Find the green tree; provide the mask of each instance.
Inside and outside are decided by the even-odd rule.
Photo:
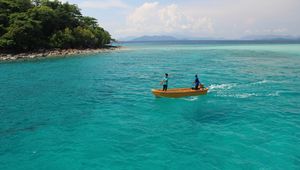
[[[30,0],[0,0],[0,25],[2,25],[2,27],[8,27],[9,25],[9,16],[14,13],[24,12],[31,8],[32,7],[31,2]],[[1,28],[3,29],[0,28],[0,36],[4,34],[5,29]]]
[[[31,19],[35,20],[40,22],[42,28],[43,36],[49,37],[51,35],[56,31],[57,31],[58,26],[56,22],[57,21],[57,17],[54,11],[54,10],[47,6],[39,6],[33,8],[28,11],[28,14]]]
[[[97,40],[95,35],[93,33],[89,28],[85,28],[80,26],[74,29],[74,37],[76,37],[75,46],[81,48],[91,48],[95,47],[96,43]]]
[[[80,17],[80,26],[93,28],[97,28],[98,27],[97,20],[94,18],[85,16],[81,16],[83,17]]]
[[[82,15],[79,8],[75,5],[67,3],[63,3],[57,0],[0,0],[0,50],[32,50],[48,48],[96,48],[103,47],[111,42],[111,37],[109,33],[99,26],[96,19],[91,17],[83,16]]]
[[[25,50],[32,50],[40,46],[42,40],[40,38],[42,33],[41,30],[41,26],[39,21],[33,20],[30,17],[29,19],[27,13],[20,13],[16,14],[12,14],[10,17],[10,25],[8,28],[8,32],[3,35],[2,38],[5,43],[0,45],[0,46],[5,47],[8,49]]]
[[[67,28],[63,31],[58,31],[57,33],[53,34],[51,38],[50,39],[51,46],[55,48],[65,48],[63,49],[70,48],[74,48],[75,38],[74,38],[72,30],[68,28]]]

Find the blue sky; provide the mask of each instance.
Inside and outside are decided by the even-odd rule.
[[[180,37],[188,37],[195,38],[208,37],[232,39],[237,39],[241,37],[255,35],[285,35],[300,36],[300,0],[186,0],[182,1],[176,0],[155,0],[157,1],[137,0],[63,0],[73,4],[77,4],[82,10],[83,14],[97,18],[100,25],[110,32],[114,38],[118,39],[132,36],[153,35],[170,35]]]

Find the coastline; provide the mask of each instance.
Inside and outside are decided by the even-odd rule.
[[[55,57],[63,57],[75,55],[84,54],[94,54],[98,53],[107,52],[123,48],[120,46],[110,46],[105,48],[89,49],[57,49],[47,50],[43,50],[28,52],[18,53],[14,54],[10,53],[0,53],[0,62],[3,61],[11,61],[24,60],[37,59]]]

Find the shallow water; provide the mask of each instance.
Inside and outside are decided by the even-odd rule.
[[[93,55],[18,62],[0,63],[0,169],[76,169],[232,169],[300,169],[300,44],[169,44],[141,44],[125,44],[124,50]],[[201,81],[210,89],[206,96],[171,99],[155,98],[151,93],[150,88],[160,88],[159,82],[166,71],[170,74],[169,87],[191,87],[194,74],[198,73]]]

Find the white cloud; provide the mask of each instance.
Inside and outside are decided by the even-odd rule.
[[[159,4],[158,2],[153,2],[151,3],[145,3],[135,9],[128,15],[127,20],[127,24],[124,28],[118,32],[121,34],[131,35],[158,34],[180,34],[184,33],[189,34],[200,36],[200,35],[209,34],[214,31],[212,21],[210,17],[204,16],[198,16],[188,15],[177,6],[179,5],[173,4],[164,6]]]
[[[162,34],[184,37],[187,35],[191,37],[221,37],[231,39],[238,38],[252,34],[255,35],[272,34],[279,35],[287,34],[292,35],[300,35],[300,0],[200,0],[193,0],[179,1],[168,3],[162,0],[155,0],[155,2],[124,0],[66,0],[72,3],[77,3],[85,15],[92,16],[99,19],[100,23],[116,38],[120,38],[129,36],[152,35],[164,35]]]
[[[272,34],[279,35],[286,34],[295,35],[299,35],[300,25],[300,1],[298,0],[226,0],[219,1],[217,0],[211,0],[207,3],[204,3],[201,1],[194,2],[193,4],[189,3],[183,4],[183,9],[190,14],[198,15],[203,16],[209,16],[214,22],[214,35],[217,37],[234,38],[238,38],[243,36],[252,34],[255,35]]]
[[[129,8],[127,7],[129,6],[120,0],[108,0],[102,1],[104,0],[99,1],[93,0],[89,0],[85,1],[79,4],[80,7],[85,8],[102,9],[119,8]]]

